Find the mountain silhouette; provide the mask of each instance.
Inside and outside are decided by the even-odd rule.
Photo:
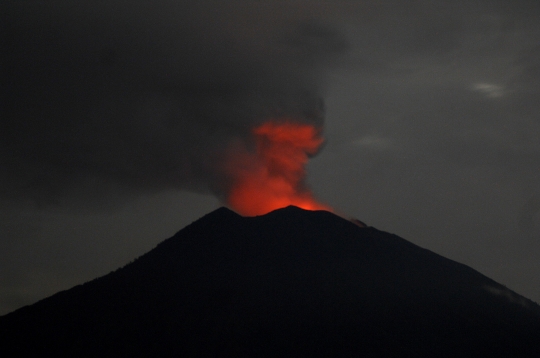
[[[121,357],[204,357],[208,356],[281,357],[345,356],[350,357],[540,357],[540,306],[470,268],[415,245],[397,236],[352,222],[326,211],[307,211],[292,206],[257,217],[243,217],[223,207],[199,219],[130,264],[106,275],[0,317],[0,356]]]

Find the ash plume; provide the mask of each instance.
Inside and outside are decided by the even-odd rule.
[[[140,193],[174,188],[210,192],[223,197],[223,155],[234,141],[247,141],[253,127],[270,117],[284,116],[322,126],[324,109],[321,93],[325,70],[336,56],[347,50],[347,42],[323,15],[322,4],[238,1],[222,2],[209,1],[107,2],[85,1],[7,2],[0,5],[1,41],[3,50],[0,55],[2,78],[0,89],[2,97],[0,131],[0,199],[30,199],[45,205],[71,198],[88,200],[103,197],[127,197]]]

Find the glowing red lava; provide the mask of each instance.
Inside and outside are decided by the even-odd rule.
[[[232,167],[232,176],[233,182],[228,194],[227,201],[230,207],[242,215],[252,216],[265,214],[273,210],[291,205],[310,210],[332,210],[327,206],[319,203],[314,199],[312,194],[305,184],[306,171],[305,166],[309,160],[309,156],[315,154],[324,140],[321,136],[319,128],[310,124],[287,121],[268,121],[252,130],[256,145],[256,153],[247,153],[237,156]]]

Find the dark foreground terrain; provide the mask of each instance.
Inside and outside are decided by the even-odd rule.
[[[472,269],[414,245],[401,238],[369,227],[363,228],[326,211],[305,211],[292,206],[260,217],[244,218],[225,208],[218,209],[187,227],[132,263],[105,276],[55,295],[0,318],[0,357],[22,356],[109,357],[219,356],[280,357],[346,356],[361,357],[540,357],[540,307]]]

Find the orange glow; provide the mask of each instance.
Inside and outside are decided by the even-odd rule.
[[[305,185],[304,181],[306,173],[305,166],[309,159],[309,155],[315,154],[324,140],[321,136],[318,128],[312,125],[303,123],[269,121],[253,129],[252,133],[255,139],[256,149],[255,153],[237,154],[235,160],[235,165],[230,166],[233,182],[228,194],[227,201],[230,207],[242,215],[252,216],[265,214],[273,210],[291,205],[310,210],[331,210],[328,206],[318,203],[313,197],[311,192]]]

